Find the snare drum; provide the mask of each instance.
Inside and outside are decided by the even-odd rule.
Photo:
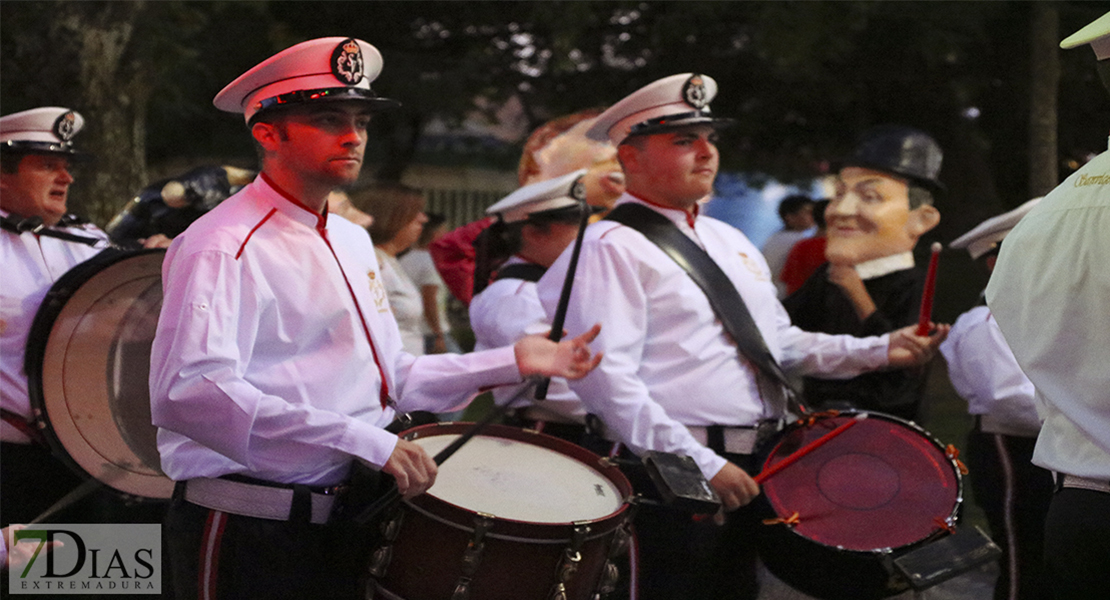
[[[561,597],[571,600],[590,600],[616,571],[610,563],[627,537],[626,524],[631,485],[615,466],[584,449],[554,437],[522,429],[494,425],[473,438],[440,466],[435,484],[427,493],[405,502],[381,525],[385,541],[375,554],[370,571],[376,575],[378,598],[413,600],[463,598],[474,600],[519,600]],[[402,434],[433,456],[474,425],[469,423],[445,423],[418,427]]]
[[[908,582],[893,575],[893,559],[949,533],[955,524],[962,499],[962,480],[958,463],[942,445],[916,424],[885,414],[869,412],[867,417],[797,462],[765,480],[760,501],[773,524],[760,528],[760,556],[771,572],[790,585],[817,598],[855,600],[886,597],[908,589]],[[843,411],[838,416],[819,419],[815,423],[789,428],[767,458],[765,470],[801,447],[852,419],[859,411]]]

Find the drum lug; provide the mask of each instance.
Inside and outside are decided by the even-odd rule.
[[[620,571],[616,564],[617,559],[627,553],[631,536],[629,529],[631,520],[625,520],[615,531],[609,549],[607,558],[602,575],[599,581],[595,598],[601,598],[615,591],[620,575]]]
[[[384,578],[392,559],[392,553],[393,545],[400,533],[404,514],[398,505],[387,518],[381,522],[379,527],[382,538],[382,543],[373,553],[369,568],[370,575],[376,578]]]
[[[489,514],[478,512],[474,519],[474,529],[463,555],[462,564],[462,573],[451,596],[451,600],[468,600],[470,596],[470,584],[481,563],[484,550],[484,538],[493,525],[495,517]]]
[[[575,525],[570,542],[556,571],[557,582],[548,596],[548,600],[567,600],[566,584],[576,575],[582,559],[581,549],[591,529],[587,524],[579,522]]]

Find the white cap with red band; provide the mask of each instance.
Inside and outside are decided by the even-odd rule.
[[[383,60],[378,50],[367,42],[351,38],[329,37],[306,41],[282,51],[252,68],[221,90],[213,100],[215,106],[225,112],[243,113],[248,124],[257,113],[273,108],[308,103],[344,100],[361,101],[373,104],[378,110],[399,107],[398,101],[377,97],[369,85],[377,78],[383,68]]]

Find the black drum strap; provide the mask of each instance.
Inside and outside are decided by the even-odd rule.
[[[744,301],[728,277],[706,252],[682,232],[667,218],[654,210],[635,203],[625,203],[616,208],[605,218],[628,226],[638,231],[658,246],[688,274],[706,295],[714,311],[742,354],[763,374],[792,392],[796,392],[767,346]]]
[[[30,232],[36,235],[51,237],[67,241],[84,244],[95,247],[104,240],[97,239],[99,238],[78,235],[46,227],[41,218],[36,217],[21,219],[11,215],[0,217],[0,228],[18,234]]]

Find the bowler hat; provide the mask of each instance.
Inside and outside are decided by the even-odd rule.
[[[946,192],[945,186],[937,179],[942,164],[943,154],[941,148],[934,139],[922,131],[909,127],[897,125],[880,125],[869,130],[861,136],[852,154],[839,162],[839,167],[856,166],[889,173],[893,175],[905,178],[936,193]]]

